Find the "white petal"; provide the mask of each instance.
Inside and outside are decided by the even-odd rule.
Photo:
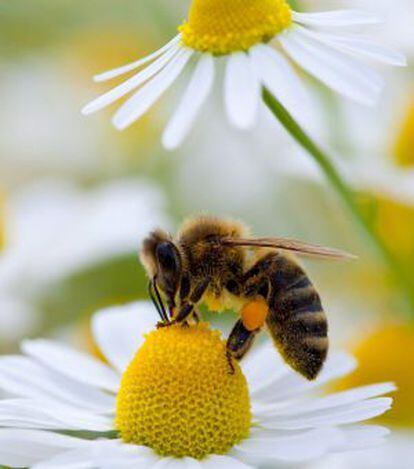
[[[336,27],[343,27],[359,25],[366,25],[378,23],[382,21],[376,16],[368,12],[348,9],[350,10],[340,10],[323,12],[309,13],[304,13],[294,12],[293,17],[294,21],[300,23],[311,26]]]
[[[237,52],[231,54],[227,62],[224,87],[224,96],[227,113],[231,123],[236,127],[242,129],[250,129],[255,125],[257,118],[261,90],[259,81],[249,56],[243,52]]]
[[[311,30],[297,26],[303,35],[304,35],[320,41],[331,47],[335,48],[344,52],[374,60],[382,63],[397,66],[407,66],[407,60],[405,56],[399,52],[370,40],[356,36],[330,34]]]
[[[266,345],[258,346],[241,361],[241,366],[248,382],[251,395],[253,399],[257,398],[259,391],[264,388],[273,387],[276,381],[285,375],[291,373],[290,369],[287,366],[282,360],[273,343],[267,341]],[[256,365],[260,362],[260,366]]]
[[[262,83],[287,109],[291,113],[293,117],[301,122],[306,121],[304,117],[311,107],[308,96],[300,79],[294,71],[289,63],[279,52],[272,48],[263,44],[261,44],[252,48],[250,53],[258,75],[261,79]]]
[[[8,399],[0,401],[0,427],[28,428],[33,429],[43,429],[56,430],[56,420],[45,414],[41,409],[33,408],[32,403],[28,406],[25,404],[29,401],[22,399]]]
[[[317,379],[313,381],[309,381],[295,372],[290,371],[279,378],[276,386],[271,384],[266,388],[267,392],[259,395],[252,393],[252,402],[262,404],[272,402],[282,401],[292,399],[304,393],[321,386],[332,380],[336,379],[352,372],[356,367],[356,362],[349,354],[335,352],[329,355],[322,371]]]
[[[250,469],[253,467],[246,464],[230,456],[212,455],[202,461],[202,465],[203,469]]]
[[[24,341],[21,348],[25,353],[39,361],[44,365],[77,381],[110,391],[116,392],[119,386],[120,378],[113,370],[103,363],[98,361],[87,355],[76,351],[59,343],[47,340]]]
[[[122,374],[144,341],[144,335],[154,329],[157,321],[156,311],[151,303],[142,301],[121,306],[104,309],[93,316],[92,327],[94,337],[99,348],[111,364]]]
[[[32,428],[55,430],[84,430],[100,432],[104,432],[113,430],[113,423],[112,418],[100,416],[68,406],[58,405],[49,401],[39,401],[23,399],[0,400],[0,427],[5,426],[13,427]]]
[[[113,124],[120,130],[124,129],[140,118],[159,98],[174,82],[178,77],[194,52],[190,49],[186,48],[181,48],[178,53],[158,75],[146,84],[134,95],[118,110],[113,119]]]
[[[387,394],[388,394],[396,390],[395,384],[389,383],[383,383],[381,384],[375,384],[356,388],[341,392],[334,393],[324,397],[311,399],[307,402],[298,405],[297,412],[327,409],[340,405],[346,405]]]
[[[94,463],[93,467],[103,468],[103,467],[120,469],[122,468],[141,469],[145,469],[149,467],[153,467],[160,458],[153,450],[147,447],[124,443],[120,440],[96,440],[91,442],[90,447],[91,457]]]
[[[115,465],[110,462],[109,463],[103,462],[99,467],[99,469],[144,469],[153,468],[156,463],[160,458],[152,459],[145,458],[138,461],[115,461]],[[95,469],[96,465],[92,468]]]
[[[130,460],[123,460],[119,461],[119,460],[114,461],[115,465],[111,462],[107,462],[103,461],[99,468],[100,469],[144,469],[153,468],[160,458],[153,457],[151,458],[142,458],[138,461],[133,460],[129,461]],[[93,469],[95,469],[95,465]]]
[[[280,434],[265,431],[259,432],[245,440],[231,450],[230,454],[256,467],[277,462],[301,462],[317,458],[327,453],[333,447],[338,446],[345,440],[342,434],[339,430],[331,428],[327,428],[297,433],[278,435]]]
[[[260,419],[260,425],[265,428],[281,430],[293,430],[329,426],[334,426],[359,422],[370,419],[382,414],[391,408],[392,402],[392,398],[376,398],[345,405],[339,405],[335,407],[307,412],[302,412],[294,406],[284,410],[276,411]]]
[[[372,425],[351,425],[342,429],[346,439],[342,444],[335,448],[335,451],[349,451],[353,450],[364,449],[382,444],[386,436],[390,435],[390,431],[384,427]]]
[[[126,65],[103,73],[95,76],[93,81],[100,82],[105,81],[116,77],[126,73],[132,71],[149,62],[150,62],[169,50],[173,47],[176,46],[181,39],[181,34],[179,34],[164,46],[153,53],[132,63]]]
[[[0,358],[0,388],[12,395],[26,397],[59,403],[66,403],[82,409],[87,409],[97,413],[112,413],[115,407],[115,401],[114,396],[111,396],[95,388],[84,384],[67,377],[62,374],[46,368],[29,358],[20,356],[7,356]]]
[[[178,459],[170,457],[163,458],[152,467],[155,469],[199,469],[203,466],[200,462],[192,458],[186,457]]]
[[[93,469],[97,468],[102,469],[146,469],[152,466],[159,458],[150,449],[142,447],[129,445],[125,445],[116,440],[106,440],[95,440],[86,442],[82,447],[59,454],[35,466],[33,469],[54,469],[58,468],[67,469],[82,469],[84,468]]]
[[[163,137],[163,144],[166,148],[171,150],[177,148],[188,134],[193,124],[208,96],[212,87],[214,79],[214,58],[209,54],[203,54],[197,64],[190,82],[187,87],[182,99],[178,106],[165,131]]]
[[[89,451],[82,448],[63,452],[59,454],[32,466],[31,469],[94,469],[93,462],[90,457]]]
[[[98,111],[111,104],[137,88],[155,75],[171,61],[178,52],[180,47],[174,46],[159,58],[143,70],[113,89],[99,97],[88,104],[82,109],[82,114],[87,115]]]
[[[306,412],[334,408],[338,406],[342,406],[371,398],[376,397],[393,392],[396,388],[394,384],[390,383],[381,383],[352,389],[347,391],[334,393],[323,397],[318,398],[312,397],[300,402],[295,401],[291,407],[286,405],[282,406],[280,404],[264,406],[254,414],[257,418],[266,417],[267,414],[272,413],[272,410],[277,410],[277,413],[283,415],[293,413],[300,414]]]
[[[286,52],[303,68],[327,85],[341,94],[355,101],[368,105],[372,105],[377,101],[383,86],[383,81],[377,73],[371,70],[361,62],[356,60],[344,53],[332,49],[324,44],[309,37],[303,35],[299,28],[294,28],[288,32],[280,35],[278,38]]]
[[[51,457],[65,450],[83,446],[85,440],[45,431],[30,430],[8,429],[0,429],[0,464],[11,467],[18,468],[31,466],[38,462]]]

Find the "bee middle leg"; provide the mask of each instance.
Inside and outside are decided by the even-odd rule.
[[[192,320],[193,320],[195,324],[197,324],[201,322],[201,316],[200,312],[195,309],[194,308],[192,315]]]
[[[190,327],[190,325],[194,325],[199,324],[201,320],[201,316],[199,312],[198,312],[195,308],[190,315],[181,323],[183,327]]]
[[[245,326],[242,319],[239,319],[236,323],[227,340],[226,347],[227,352],[227,356],[229,363],[230,368],[232,375],[234,372],[234,367],[232,361],[233,358],[240,361],[250,349],[253,343],[256,336],[261,329],[252,330],[248,330]]]

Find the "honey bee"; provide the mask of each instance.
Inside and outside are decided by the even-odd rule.
[[[187,220],[175,239],[162,230],[153,231],[144,241],[139,255],[149,277],[149,292],[161,318],[160,327],[177,323],[186,324],[190,321],[199,319],[198,305],[204,302],[211,311],[236,310],[240,315],[227,341],[227,352],[231,368],[233,359],[239,360],[247,353],[260,330],[266,326],[275,345],[288,365],[308,379],[314,380],[322,368],[328,353],[328,328],[326,315],[322,306],[320,297],[307,275],[295,259],[292,253],[335,259],[347,259],[353,256],[338,250],[282,238],[251,238],[242,223],[203,216]]]

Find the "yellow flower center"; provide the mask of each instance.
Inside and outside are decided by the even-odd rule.
[[[246,380],[237,363],[233,362],[234,374],[226,357],[225,348],[219,332],[211,330],[207,324],[203,323],[192,327],[173,326],[156,330],[150,333],[123,376],[116,406],[116,427],[125,442],[150,447],[159,454],[165,456],[202,458],[210,454],[225,454],[233,446],[248,436],[251,424],[250,400]]]
[[[403,426],[414,427],[414,369],[411,362],[414,355],[414,327],[410,325],[388,325],[380,328],[357,345],[354,350],[354,354],[358,360],[359,365],[356,371],[348,377],[342,380],[338,385],[339,389],[347,389],[351,387],[369,384],[376,382],[391,381],[395,382],[398,388],[397,392],[394,394],[395,398],[392,410],[386,413],[378,419],[385,423],[397,426]]]
[[[401,128],[395,147],[395,156],[397,163],[403,166],[414,166],[414,101],[412,101],[407,112],[406,116]]]
[[[242,50],[247,50],[256,43],[267,42],[279,33],[290,26],[292,22],[292,11],[286,0],[193,0],[188,19],[180,28],[185,45],[196,50],[220,55]]]

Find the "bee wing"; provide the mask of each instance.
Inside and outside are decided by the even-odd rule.
[[[229,246],[243,246],[255,248],[259,248],[263,247],[272,248],[294,252],[298,254],[312,256],[322,258],[326,258],[340,260],[345,260],[356,259],[357,256],[351,254],[337,249],[322,246],[308,243],[292,239],[284,238],[270,237],[268,238],[254,238],[250,239],[230,238],[223,240],[223,244]]]

